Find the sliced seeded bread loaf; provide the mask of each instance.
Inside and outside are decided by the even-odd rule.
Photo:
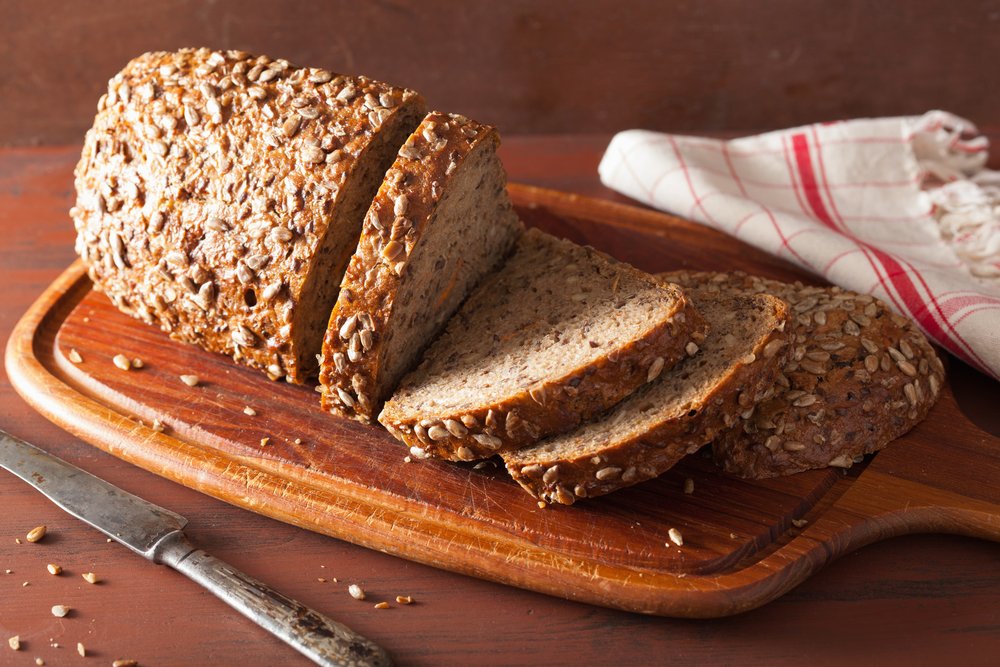
[[[431,112],[401,148],[366,217],[360,241],[346,273],[324,340],[320,377],[325,410],[370,422],[401,377],[415,366],[422,351],[437,334],[483,275],[496,269],[510,251],[522,228],[507,195],[505,173],[496,153],[500,138],[494,129],[457,115]]]
[[[299,383],[315,373],[322,339],[341,276],[355,248],[363,216],[398,149],[426,112],[418,94],[360,77],[347,77],[238,51],[186,50],[144,54],[131,62],[109,82],[76,170],[77,205],[71,211],[77,230],[77,250],[88,265],[90,278],[121,310],[167,331],[174,338],[233,356],[238,361]]]
[[[694,354],[593,421],[530,447],[502,454],[509,473],[524,489],[541,500],[569,505],[579,498],[595,497],[658,476],[689,454],[711,441],[719,433],[735,424],[741,413],[746,413],[773,385],[788,352],[788,309],[782,300],[766,295],[710,295],[700,289],[685,289],[709,325],[709,333],[699,346],[692,345],[689,351]]]
[[[544,436],[567,430],[622,399],[681,359],[693,337],[700,340],[705,331],[703,321],[681,290],[598,252],[532,229],[525,232],[504,268],[484,281],[448,324],[445,333],[430,346],[420,367],[406,377],[378,418],[393,435],[409,445],[414,456],[469,461],[520,447]]]
[[[830,466],[847,468],[863,456],[880,449],[910,429],[925,416],[937,398],[944,376],[943,365],[922,333],[911,321],[894,313],[879,299],[845,290],[783,283],[743,274],[693,273],[675,272],[664,276],[685,286],[724,295],[743,293],[769,293],[788,301],[794,316],[792,323],[793,348],[771,394],[750,413],[743,416],[735,429],[721,435],[713,444],[714,458],[727,472],[745,477],[759,479]]]

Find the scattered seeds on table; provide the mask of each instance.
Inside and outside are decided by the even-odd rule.
[[[185,384],[190,387],[194,387],[198,385],[201,379],[196,375],[190,374],[179,375],[181,381]]]
[[[269,443],[270,438],[268,437],[263,437],[260,441],[260,446],[263,447],[268,445]]]
[[[62,572],[62,567],[56,564],[50,563],[46,565],[48,572],[53,575],[60,575]]]
[[[8,643],[11,649],[15,651],[20,650],[20,646],[19,635],[14,636],[9,638]]]
[[[86,657],[86,651],[85,647],[83,643],[78,642],[77,645],[77,650],[78,654],[82,657]]]
[[[685,478],[683,492],[688,495],[693,494],[694,490],[694,480],[691,478]]]
[[[537,502],[537,505],[539,509],[544,509],[547,507],[547,503],[545,503],[545,502],[541,500]]]
[[[10,569],[6,569],[5,572],[5,574],[12,574],[13,571]]]
[[[30,583],[29,581],[25,581],[22,583],[22,587],[26,587],[30,585]]]
[[[374,608],[379,609],[386,609],[390,607],[389,603],[384,601],[374,604]]]
[[[135,659],[118,659],[113,661],[112,667],[135,667],[139,664]]]
[[[38,542],[46,535],[47,531],[47,527],[45,525],[41,525],[34,528],[27,533],[26,538],[29,542],[34,543]]]
[[[249,406],[245,406],[243,410],[244,414],[245,414],[249,416],[256,416],[257,413],[255,409]]]
[[[303,444],[302,443],[302,439],[300,438],[296,438],[295,437],[294,444],[299,445]]]
[[[141,369],[144,367],[144,363],[141,358],[137,358],[139,357],[133,359],[131,363],[132,367],[137,369]]]
[[[91,584],[96,584],[99,580],[98,576],[92,572],[88,572],[81,575],[84,580]]]
[[[683,546],[684,542],[683,537],[680,531],[673,527],[668,530],[668,535],[671,541],[678,547]]]
[[[70,612],[71,608],[65,605],[54,605],[51,609],[53,616],[61,618],[66,616]]]
[[[118,354],[113,357],[113,362],[115,366],[124,371],[128,371],[132,368],[132,363],[126,355],[122,354]]]
[[[159,419],[154,419],[151,426],[152,430],[156,432],[162,432],[165,430],[165,426]]]
[[[327,581],[327,579],[322,577],[318,577],[317,580],[318,582],[322,583],[326,583]]]
[[[79,352],[73,347],[68,353],[68,357],[71,362],[75,364],[79,364],[83,362],[83,359]]]
[[[21,539],[19,538],[15,538],[16,545],[17,544],[22,544]]]
[[[397,603],[401,604],[406,605],[412,604],[413,600],[411,596],[397,595],[395,599]]]
[[[351,584],[348,588],[348,592],[354,599],[359,600],[364,600],[366,597],[365,591],[361,587],[356,584]]]
[[[36,657],[35,660],[35,664],[41,667],[45,665],[45,660],[40,657]]]

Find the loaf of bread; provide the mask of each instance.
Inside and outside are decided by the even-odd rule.
[[[886,305],[874,297],[834,287],[826,288],[784,283],[744,274],[671,272],[663,276],[690,289],[699,289],[720,295],[768,293],[787,301],[794,315],[791,325],[793,337],[791,352],[771,392],[753,410],[743,414],[734,428],[713,441],[713,457],[726,471],[746,478],[761,479],[829,466],[845,468],[904,434],[925,417],[937,398],[944,378],[944,366],[925,337],[913,322],[891,311]]]
[[[358,246],[346,272],[324,341],[320,376],[324,409],[369,423],[404,374],[416,365],[422,352],[485,274],[494,272],[509,252],[522,229],[507,194],[505,173],[496,153],[500,138],[494,129],[458,115],[431,112],[401,148],[367,214]]]
[[[790,332],[788,307],[782,300],[768,295],[714,294],[695,288],[685,290],[707,322],[710,330],[700,345],[692,343],[687,351],[693,355],[670,369],[598,418],[574,430],[502,456],[513,479],[534,496],[547,502],[571,504],[580,498],[591,498],[656,477],[675,465],[685,455],[694,452],[734,425],[742,414],[748,413],[762,396],[771,389],[788,354]]]
[[[704,322],[681,290],[598,252],[530,228],[519,240],[514,253],[501,270],[483,281],[448,324],[444,334],[430,346],[420,367],[405,377],[378,419],[418,457],[432,456],[452,460],[472,460],[515,449],[570,428],[615,404],[683,358],[687,344],[704,335]]]
[[[349,77],[237,51],[187,50],[144,54],[131,62],[109,82],[76,170],[77,202],[71,212],[77,231],[77,248],[93,281],[121,310],[167,331],[171,337],[222,353],[276,377],[300,383],[317,372],[316,357],[345,267],[356,246],[364,214],[396,152],[425,114],[423,99],[413,92],[360,77]]]

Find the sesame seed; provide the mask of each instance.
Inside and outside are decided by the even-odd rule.
[[[64,617],[71,611],[70,607],[63,605],[54,605],[51,609],[51,613],[56,617]]]
[[[79,364],[83,362],[83,359],[79,352],[74,348],[68,352],[68,358],[71,362],[75,364]]]
[[[200,379],[197,375],[189,374],[179,375],[180,380],[185,384],[190,387],[194,387],[200,384]]]
[[[352,597],[357,600],[364,600],[366,597],[366,593],[361,587],[356,584],[349,584],[348,591],[351,596]]]
[[[130,370],[132,366],[131,362],[128,357],[123,354],[118,354],[113,357],[113,362],[115,366],[124,371]]]
[[[41,525],[34,528],[27,533],[26,538],[28,542],[35,543],[39,541],[46,535],[47,531],[47,527],[45,525]],[[19,539],[17,543],[20,543]]]
[[[256,410],[249,406],[245,406],[243,410],[243,413],[249,416],[256,416],[257,413]]]
[[[77,650],[78,654],[82,657],[86,657],[86,649],[83,643],[78,642],[77,645]]]
[[[91,572],[88,572],[81,575],[84,580],[91,584],[95,584],[98,583],[99,579],[95,573]]]
[[[9,638],[8,643],[11,649],[15,651],[20,650],[20,645],[19,636],[15,635],[15,636]]]
[[[675,528],[671,527],[668,531],[668,536],[671,542],[673,542],[677,547],[683,546],[684,543],[682,534]]]

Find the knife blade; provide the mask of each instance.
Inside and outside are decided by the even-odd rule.
[[[318,664],[326,666],[391,666],[391,661],[384,649],[351,629],[285,596],[194,546],[182,532],[188,521],[182,516],[137,497],[34,446],[0,430],[0,466],[31,485],[65,511],[151,561],[171,567],[200,584],[242,614],[260,625]]]

